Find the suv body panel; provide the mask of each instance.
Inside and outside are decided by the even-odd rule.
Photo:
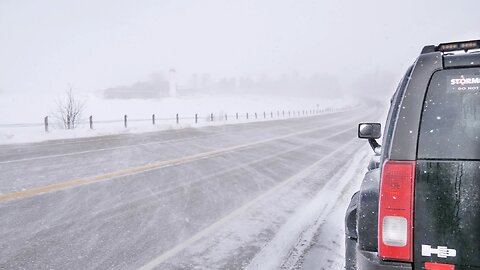
[[[476,180],[480,179],[480,161],[458,161],[418,160],[416,168],[415,192],[414,259],[415,269],[421,269],[425,262],[433,262],[480,267],[480,185]],[[422,256],[422,245],[427,245],[434,249],[442,246],[456,251],[455,256],[448,255],[443,258],[434,252],[428,256]]]
[[[392,141],[389,149],[383,150],[388,152],[388,158],[394,160],[415,160],[416,158],[419,127],[424,100],[426,92],[430,79],[435,71],[442,69],[442,56],[440,52],[435,52],[426,54],[420,55],[413,69],[411,77],[406,87],[405,92],[399,105],[399,112],[396,121],[392,137]],[[383,165],[384,160],[381,161]]]
[[[444,58],[444,68],[452,68],[469,67],[480,66],[480,53],[474,53],[476,54],[472,54],[466,55],[468,54],[452,55],[445,55]]]

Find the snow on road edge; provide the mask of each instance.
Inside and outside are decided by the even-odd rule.
[[[367,154],[366,158],[358,164],[359,166],[352,165],[349,169],[356,170],[356,174],[351,181],[342,191],[337,201],[336,207],[332,209],[323,220],[318,220],[316,224],[318,224],[317,229],[314,233],[313,237],[300,238],[299,243],[303,243],[307,246],[301,254],[297,253],[296,260],[290,260],[296,262],[290,265],[284,264],[283,268],[291,270],[296,269],[312,270],[321,269],[344,269],[345,257],[345,244],[344,220],[345,212],[350,202],[351,197],[355,192],[359,190],[366,169],[366,165],[371,156],[371,150],[366,146],[363,148]]]
[[[279,230],[274,239],[257,254],[246,269],[263,269],[289,269],[293,268],[313,244],[313,239],[319,228],[324,222],[326,218],[332,211],[337,204],[340,197],[346,186],[354,180],[358,178],[363,171],[364,166],[368,157],[368,152],[364,147],[342,168],[349,168],[346,170],[340,170],[330,182],[322,189],[318,193],[312,201],[300,210],[295,213],[283,227]],[[345,209],[338,209],[339,212]]]

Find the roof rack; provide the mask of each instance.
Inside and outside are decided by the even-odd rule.
[[[469,50],[476,49],[480,49],[480,40],[472,40],[470,41],[462,41],[456,42],[442,43],[437,46],[432,45],[428,45],[423,48],[421,54],[429,53],[438,51],[441,52],[461,51],[462,50],[466,52]]]

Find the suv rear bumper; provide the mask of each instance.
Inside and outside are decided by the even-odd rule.
[[[382,261],[378,256],[378,252],[371,252],[359,250],[357,249],[356,255],[357,265],[357,270],[412,270],[412,264],[410,263],[391,262],[387,261]]]

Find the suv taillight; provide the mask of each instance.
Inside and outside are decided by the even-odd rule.
[[[401,161],[387,160],[384,165],[382,173],[380,192],[379,215],[379,253],[381,258],[386,259],[408,261],[412,262],[413,243],[412,245],[413,229],[413,212],[415,161]]]

